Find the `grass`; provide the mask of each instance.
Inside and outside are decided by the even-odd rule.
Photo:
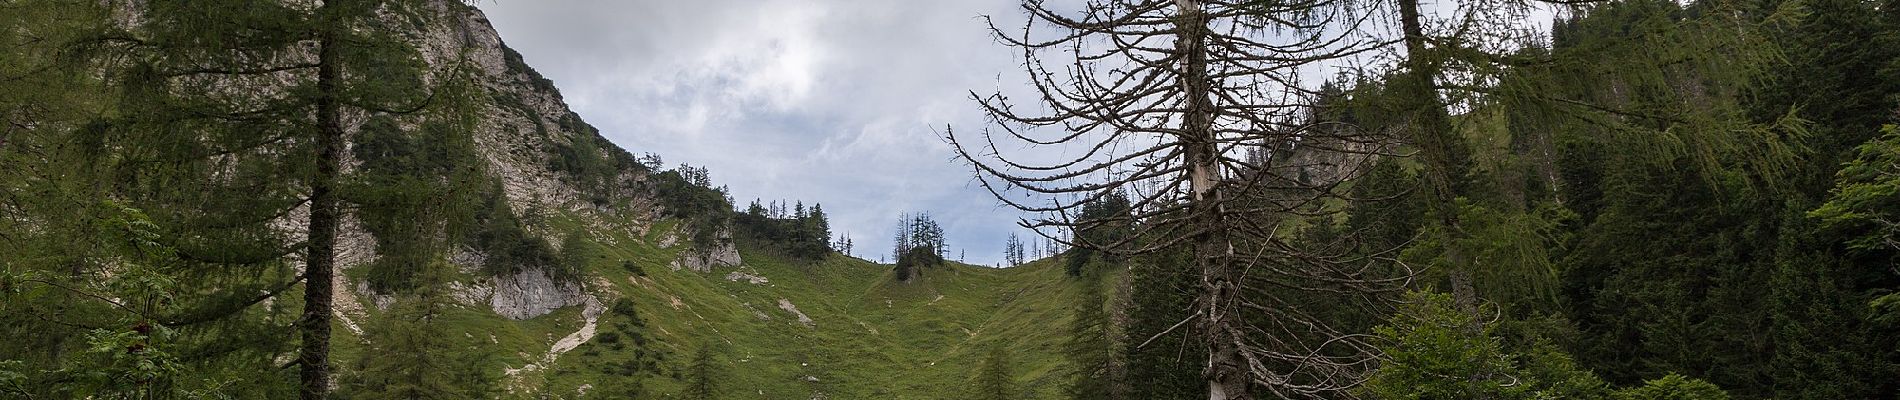
[[[635,381],[614,365],[632,365],[638,354],[659,358],[638,383],[653,398],[680,398],[691,357],[701,346],[717,346],[722,399],[808,399],[820,394],[832,399],[963,399],[984,354],[993,345],[1009,351],[1019,383],[1038,398],[1054,398],[1059,392],[1064,363],[1059,350],[1067,336],[1070,308],[1085,286],[1065,276],[1058,260],[1043,260],[1015,268],[999,269],[953,263],[925,271],[911,282],[895,282],[890,266],[834,254],[821,262],[787,260],[742,248],[743,265],[702,273],[668,267],[679,249],[654,246],[670,224],[662,223],[642,237],[621,229],[584,229],[578,218],[558,215],[545,221],[551,232],[584,232],[605,250],[586,266],[590,289],[611,305],[617,297],[630,300],[645,326],[601,321],[596,337],[540,371],[526,372],[506,382],[519,398],[606,398],[612,389]],[[527,321],[507,321],[477,308],[453,314],[445,321],[452,331],[492,333],[499,361],[515,367],[540,358],[554,341],[580,327],[579,307],[571,307]],[[765,284],[724,278],[735,270],[767,278]],[[782,299],[812,319],[809,326],[780,306]],[[618,343],[602,343],[601,337],[611,332]],[[626,264],[636,265],[645,276],[635,275]],[[625,342],[638,335],[645,343]]]

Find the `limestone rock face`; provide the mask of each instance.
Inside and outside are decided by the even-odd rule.
[[[705,248],[692,248],[681,251],[678,257],[670,264],[674,270],[684,269],[702,273],[710,272],[716,267],[739,266],[743,261],[734,243],[731,230],[721,230],[715,239],[716,244]]]
[[[510,275],[503,275],[495,278],[489,303],[495,313],[509,319],[522,320],[548,314],[559,308],[586,304],[593,297],[585,292],[579,283],[558,281],[544,270],[537,268],[529,268]]]
[[[545,239],[554,247],[567,235],[581,234],[610,247],[617,237],[640,241],[664,214],[647,168],[634,162],[632,153],[615,146],[568,107],[554,84],[527,65],[520,54],[509,48],[481,10],[467,3],[448,0],[429,0],[428,6],[452,15],[399,33],[416,45],[426,69],[422,78],[435,84],[450,78],[470,80],[478,88],[468,100],[468,114],[478,116],[466,131],[485,179],[466,190],[486,192],[488,184],[498,187],[503,201],[518,219],[525,235]],[[618,296],[612,285],[586,270],[573,277],[555,275],[557,269],[540,265],[488,265],[497,258],[461,243],[443,243],[448,249],[440,256],[461,270],[447,282],[449,297],[461,305],[492,310],[496,315],[512,320],[527,320],[579,305],[582,321],[532,363],[509,371],[533,370],[552,364],[557,356],[593,339],[601,315]],[[336,242],[335,319],[359,337],[365,334],[359,322],[381,317],[375,313],[407,300],[403,295],[377,292],[350,271],[375,264],[383,255],[376,238],[349,207],[344,208]],[[682,250],[673,267],[709,272],[715,268],[740,265],[741,259],[729,229],[720,230],[714,245]],[[563,159],[583,157],[559,151],[583,144],[592,146],[586,157],[597,157],[612,169],[602,172],[592,168],[583,180],[574,170],[557,167]],[[270,223],[284,237],[304,238],[310,211],[307,207],[293,209]],[[371,113],[350,108],[343,112],[345,146],[353,146],[361,124]],[[112,3],[127,9],[119,23],[130,29],[144,23],[139,10],[147,1]],[[362,165],[347,147],[340,153],[342,172],[347,176]],[[428,112],[411,117],[396,116],[405,129],[416,128]],[[549,216],[570,217],[578,226],[550,227]],[[295,268],[303,268],[302,254],[294,254],[287,260]],[[674,232],[659,247],[670,247],[681,238]],[[679,310],[685,303],[669,293],[670,305]],[[757,285],[766,283],[763,277],[746,276]],[[496,269],[515,271],[498,275],[488,272]],[[490,334],[489,343],[500,343]]]
[[[474,306],[488,306],[498,315],[514,320],[524,320],[548,314],[560,308],[579,305],[589,306],[588,313],[598,314],[599,302],[594,295],[588,292],[583,284],[573,280],[563,280],[555,277],[544,268],[530,266],[513,273],[480,280],[473,283],[451,282],[449,286],[450,294],[458,303]],[[476,250],[461,248],[450,253],[450,261],[465,272],[472,273],[487,259],[486,255]]]
[[[1368,171],[1378,159],[1374,154],[1391,151],[1390,146],[1358,142],[1334,141],[1320,145],[1313,145],[1298,147],[1292,150],[1285,165],[1293,168],[1297,168],[1297,172],[1291,174],[1304,184],[1315,185],[1330,185],[1356,178]]]
[[[1356,178],[1369,171],[1380,158],[1379,154],[1393,154],[1396,150],[1394,144],[1387,140],[1373,140],[1379,136],[1372,132],[1363,132],[1353,128],[1329,128],[1298,142],[1277,147],[1271,151],[1249,154],[1246,163],[1248,168],[1242,171],[1243,175],[1263,172],[1270,175],[1267,180],[1286,180],[1304,186],[1328,186]]]
[[[550,167],[552,143],[604,142],[597,131],[569,109],[558,89],[523,61],[520,54],[508,48],[482,11],[474,7],[439,0],[431,5],[454,11],[459,15],[416,32],[412,37],[420,45],[425,61],[437,70],[463,59],[474,72],[470,77],[485,91],[485,101],[479,101],[481,120],[469,134],[488,175],[497,181],[509,207],[524,218],[562,211],[575,213],[590,231],[617,230],[641,235],[660,215],[653,196],[642,182],[648,177],[643,169],[622,168],[612,180],[619,184],[585,189],[567,180],[565,174]],[[451,283],[451,295],[461,304],[489,307],[500,316],[515,320],[531,319],[564,307],[599,303],[580,277],[556,277],[544,266],[531,265],[509,266],[514,273],[488,277],[481,271],[489,256],[470,248],[457,248],[446,254],[450,262],[477,280]],[[344,236],[363,236],[371,251],[361,256],[339,258],[344,269],[374,261],[373,241],[357,226],[344,226]],[[388,298],[359,286],[356,294],[375,307],[386,307]],[[527,232],[558,244],[559,237],[542,226],[527,224]],[[589,197],[625,200],[609,207],[594,201]],[[609,191],[613,193],[592,193],[587,190]]]

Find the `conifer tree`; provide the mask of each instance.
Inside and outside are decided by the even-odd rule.
[[[303,398],[325,398],[329,389],[329,339],[336,232],[341,216],[345,135],[362,116],[411,114],[450,100],[437,87],[460,78],[457,59],[427,60],[398,28],[406,25],[384,23],[382,11],[427,22],[464,9],[461,4],[420,1],[326,1],[308,8],[274,1],[232,0],[216,2],[152,2],[140,8],[114,10],[139,12],[134,25],[116,25],[97,31],[91,43],[115,46],[124,56],[122,111],[102,126],[98,140],[108,144],[98,156],[122,161],[120,195],[145,209],[156,211],[154,222],[168,229],[187,230],[176,233],[177,276],[215,278],[180,281],[215,285],[183,291],[206,296],[206,307],[188,311],[171,324],[196,325],[238,315],[293,286],[301,288],[304,306],[297,324],[301,342],[296,364],[301,374]],[[274,224],[298,216],[305,220],[297,241],[275,232]],[[302,273],[286,275],[292,252],[302,253]],[[268,271],[220,276],[219,271]],[[446,66],[435,71],[427,67],[431,61]],[[199,132],[195,135],[172,134],[180,130]]]
[[[1065,350],[1069,367],[1065,390],[1069,399],[1084,400],[1106,400],[1127,398],[1117,389],[1125,377],[1114,375],[1115,369],[1111,368],[1114,362],[1116,346],[1111,337],[1111,322],[1104,308],[1107,301],[1102,288],[1103,273],[1093,272],[1082,277],[1082,295],[1078,297],[1072,309],[1072,316]]]
[[[973,169],[980,183],[1005,205],[1038,216],[1022,223],[1028,228],[1086,228],[1116,221],[1135,230],[1113,243],[1084,243],[1071,236],[1066,243],[1127,256],[1190,246],[1202,284],[1194,315],[1208,359],[1203,372],[1207,399],[1254,399],[1258,390],[1279,397],[1324,397],[1349,388],[1375,350],[1278,291],[1315,295],[1352,292],[1338,301],[1377,301],[1372,294],[1393,291],[1401,280],[1369,275],[1345,258],[1287,241],[1279,232],[1292,222],[1338,211],[1317,206],[1336,196],[1331,183],[1297,180],[1301,166],[1279,158],[1270,165],[1246,165],[1234,156],[1251,147],[1278,148],[1323,140],[1374,145],[1317,149],[1322,153],[1360,155],[1391,153],[1378,144],[1388,139],[1355,131],[1320,129],[1292,118],[1310,101],[1311,90],[1297,84],[1302,66],[1372,50],[1381,42],[1340,38],[1338,32],[1354,32],[1370,18],[1342,2],[1237,2],[1186,0],[1094,1],[1079,10],[1064,10],[1036,0],[1021,3],[1028,20],[1020,30],[991,27],[992,36],[1024,56],[1023,71],[1035,93],[1026,104],[999,94],[970,94],[994,122],[978,138],[946,130],[946,139]],[[1084,205],[1118,193],[1127,194],[1132,212],[1107,220],[1078,218]],[[1059,160],[1012,154],[1011,146],[1074,149]]]
[[[719,382],[725,378],[725,370],[722,363],[718,359],[718,350],[713,343],[706,343],[696,349],[690,365],[687,370],[686,387],[683,398],[694,400],[713,400],[721,397],[721,389]]]
[[[802,221],[804,241],[806,245],[801,254],[804,258],[819,259],[836,250],[829,241],[832,235],[827,215],[824,211],[821,204],[814,204],[808,214],[806,219]]]
[[[0,341],[1,377],[0,396],[20,398],[57,398],[81,396],[72,391],[96,386],[98,395],[133,397],[140,388],[73,381],[65,372],[86,369],[74,354],[85,352],[87,331],[134,332],[121,310],[84,292],[59,288],[86,288],[95,276],[93,262],[140,255],[125,251],[127,239],[153,240],[160,237],[114,234],[113,229],[127,225],[87,223],[91,218],[132,223],[153,234],[150,218],[137,218],[136,208],[115,206],[98,182],[108,179],[110,168],[93,165],[81,150],[88,124],[115,105],[111,81],[93,76],[96,66],[80,60],[93,53],[73,50],[76,41],[107,26],[111,13],[101,5],[83,2],[23,1],[8,3],[0,21],[10,32],[0,36],[0,103],[0,231],[0,248],[7,248],[8,256],[0,258],[0,335],[11,339]],[[126,298],[130,294],[104,293],[102,298]],[[158,376],[158,382],[169,381],[170,376]]]
[[[913,246],[912,231],[912,219],[908,213],[900,215],[893,234],[891,256],[894,261],[899,258]]]
[[[976,391],[974,398],[978,400],[1014,400],[1019,398],[1017,384],[1014,377],[1014,367],[1008,353],[1000,346],[993,345],[988,351],[979,368],[974,387]]]
[[[452,304],[441,289],[430,289],[401,299],[385,314],[365,328],[366,348],[356,361],[354,373],[341,381],[350,398],[403,400],[483,398],[492,394],[497,363],[493,362],[492,350],[485,343],[459,340],[463,336],[448,331],[438,320],[445,308]],[[439,265],[433,269],[451,268],[446,265]]]
[[[1397,0],[1394,21],[1405,55],[1385,88],[1391,97],[1390,112],[1403,117],[1398,124],[1408,142],[1418,147],[1427,204],[1436,222],[1433,240],[1440,241],[1439,256],[1448,267],[1448,284],[1459,307],[1472,317],[1472,331],[1479,330],[1480,274],[1500,280],[1524,280],[1534,286],[1549,286],[1552,266],[1547,262],[1526,263],[1530,270],[1499,270],[1500,263],[1474,260],[1483,249],[1467,249],[1471,232],[1496,228],[1468,225],[1463,219],[1481,199],[1478,185],[1495,185],[1476,175],[1472,149],[1464,135],[1466,122],[1454,122],[1448,110],[1485,104],[1511,109],[1515,123],[1535,127],[1574,123],[1597,124],[1606,136],[1639,143],[1625,157],[1642,163],[1687,164],[1709,173],[1733,169],[1751,170],[1770,186],[1793,155],[1783,138],[1802,135],[1804,128],[1796,119],[1780,118],[1757,122],[1743,116],[1734,95],[1774,60],[1778,51],[1764,39],[1756,23],[1736,17],[1745,14],[1732,2],[1705,2],[1700,17],[1682,20],[1679,6],[1672,2],[1646,1],[1614,2],[1586,6],[1590,14],[1633,17],[1639,21],[1612,22],[1618,41],[1580,46],[1562,39],[1549,52],[1518,19],[1538,5],[1569,5],[1573,2],[1533,0],[1488,3],[1472,6],[1473,12],[1443,17],[1422,10],[1420,0]],[[1572,93],[1550,79],[1585,82],[1610,75],[1621,93]],[[1440,26],[1488,26],[1492,29],[1434,29]],[[1480,205],[1509,212],[1519,205]],[[1492,287],[1525,286],[1522,281]]]
[[[1006,239],[1004,252],[1005,254],[1005,261],[1008,266],[1016,266],[1025,263],[1023,252],[1023,244],[1016,233],[1012,232]]]
[[[1191,320],[1199,273],[1181,265],[1189,259],[1181,249],[1135,257],[1129,268],[1130,284],[1128,319],[1124,328],[1129,342],[1125,348],[1123,357],[1129,362],[1124,378],[1131,399],[1180,400],[1206,399],[1205,384],[1197,368],[1206,362],[1204,356],[1195,350],[1201,348],[1200,337],[1192,332],[1196,328],[1183,322]]]

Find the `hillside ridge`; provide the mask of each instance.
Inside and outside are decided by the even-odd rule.
[[[419,38],[434,54],[460,53],[481,72],[477,81],[490,93],[482,105],[481,129],[471,133],[486,168],[500,186],[527,233],[542,238],[558,253],[586,245],[592,253],[565,279],[554,268],[525,264],[513,273],[484,278],[478,266],[493,255],[474,248],[459,248],[447,256],[465,275],[451,284],[457,304],[448,330],[472,336],[498,355],[501,388],[515,396],[610,397],[610,393],[680,393],[682,370],[701,346],[717,345],[729,375],[726,387],[770,398],[953,398],[985,348],[1002,345],[1020,354],[1021,377],[1053,388],[1060,334],[1036,328],[1066,317],[1075,289],[1051,261],[1007,269],[952,264],[924,271],[922,278],[905,283],[892,279],[891,267],[835,253],[820,260],[793,260],[735,241],[729,222],[704,235],[662,199],[682,195],[668,190],[711,190],[710,182],[692,182],[691,172],[645,164],[568,108],[556,85],[509,47],[475,6],[445,26],[430,28]],[[346,227],[345,247],[365,254],[341,264],[349,285],[340,323],[361,336],[360,320],[373,320],[394,301],[348,271],[375,259],[373,238],[359,227]],[[604,176],[581,176],[562,165],[607,165]],[[664,185],[661,175],[687,172],[685,188]],[[360,346],[339,345],[347,360]]]

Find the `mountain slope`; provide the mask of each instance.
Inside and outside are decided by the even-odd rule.
[[[724,357],[722,386],[737,398],[810,398],[821,394],[836,398],[957,398],[988,346],[1002,346],[1016,356],[1018,377],[1052,395],[1060,362],[1057,352],[1065,332],[1068,310],[1080,287],[1068,281],[1057,264],[1048,261],[1005,270],[955,264],[925,272],[923,277],[908,283],[895,281],[890,267],[835,255],[821,262],[788,262],[759,252],[745,251],[745,265],[706,273],[665,269],[656,257],[639,257],[641,251],[667,251],[638,244],[613,250],[597,261],[595,269],[611,287],[602,289],[625,296],[646,326],[603,328],[595,339],[561,359],[535,388],[550,395],[609,380],[611,372],[597,367],[627,358],[597,339],[611,334],[626,337],[645,334],[667,359],[662,377],[682,371],[700,346],[715,346]],[[677,393],[684,379],[658,379],[647,386],[654,393]],[[633,259],[645,276],[614,268],[624,259]]]
[[[505,398],[618,398],[629,393],[676,397],[691,379],[694,354],[712,348],[721,391],[732,398],[867,398],[924,399],[961,398],[984,352],[994,345],[1010,351],[1026,391],[1049,397],[1057,392],[1061,365],[1058,352],[1080,285],[1065,277],[1057,263],[1046,261],[1004,270],[950,263],[908,283],[893,280],[890,266],[834,254],[819,262],[791,260],[733,242],[730,225],[709,226],[683,211],[717,205],[717,212],[730,213],[730,205],[687,195],[711,190],[709,182],[693,182],[690,171],[659,171],[609,142],[565,105],[557,89],[504,44],[480,11],[468,6],[462,17],[417,35],[439,64],[451,54],[463,54],[480,72],[476,78],[487,91],[480,130],[472,133],[477,152],[525,234],[543,241],[563,258],[562,265],[523,263],[493,274],[484,264],[498,254],[469,245],[442,255],[462,271],[451,282],[452,302],[437,319],[438,334],[462,338],[471,351],[493,354],[482,368],[495,371]],[[373,235],[356,226],[346,226],[337,340],[337,360],[368,360],[363,327],[385,320],[399,297],[371,290],[363,267],[377,260]],[[669,185],[667,179],[682,179],[687,185]],[[343,376],[359,372],[344,364]]]

